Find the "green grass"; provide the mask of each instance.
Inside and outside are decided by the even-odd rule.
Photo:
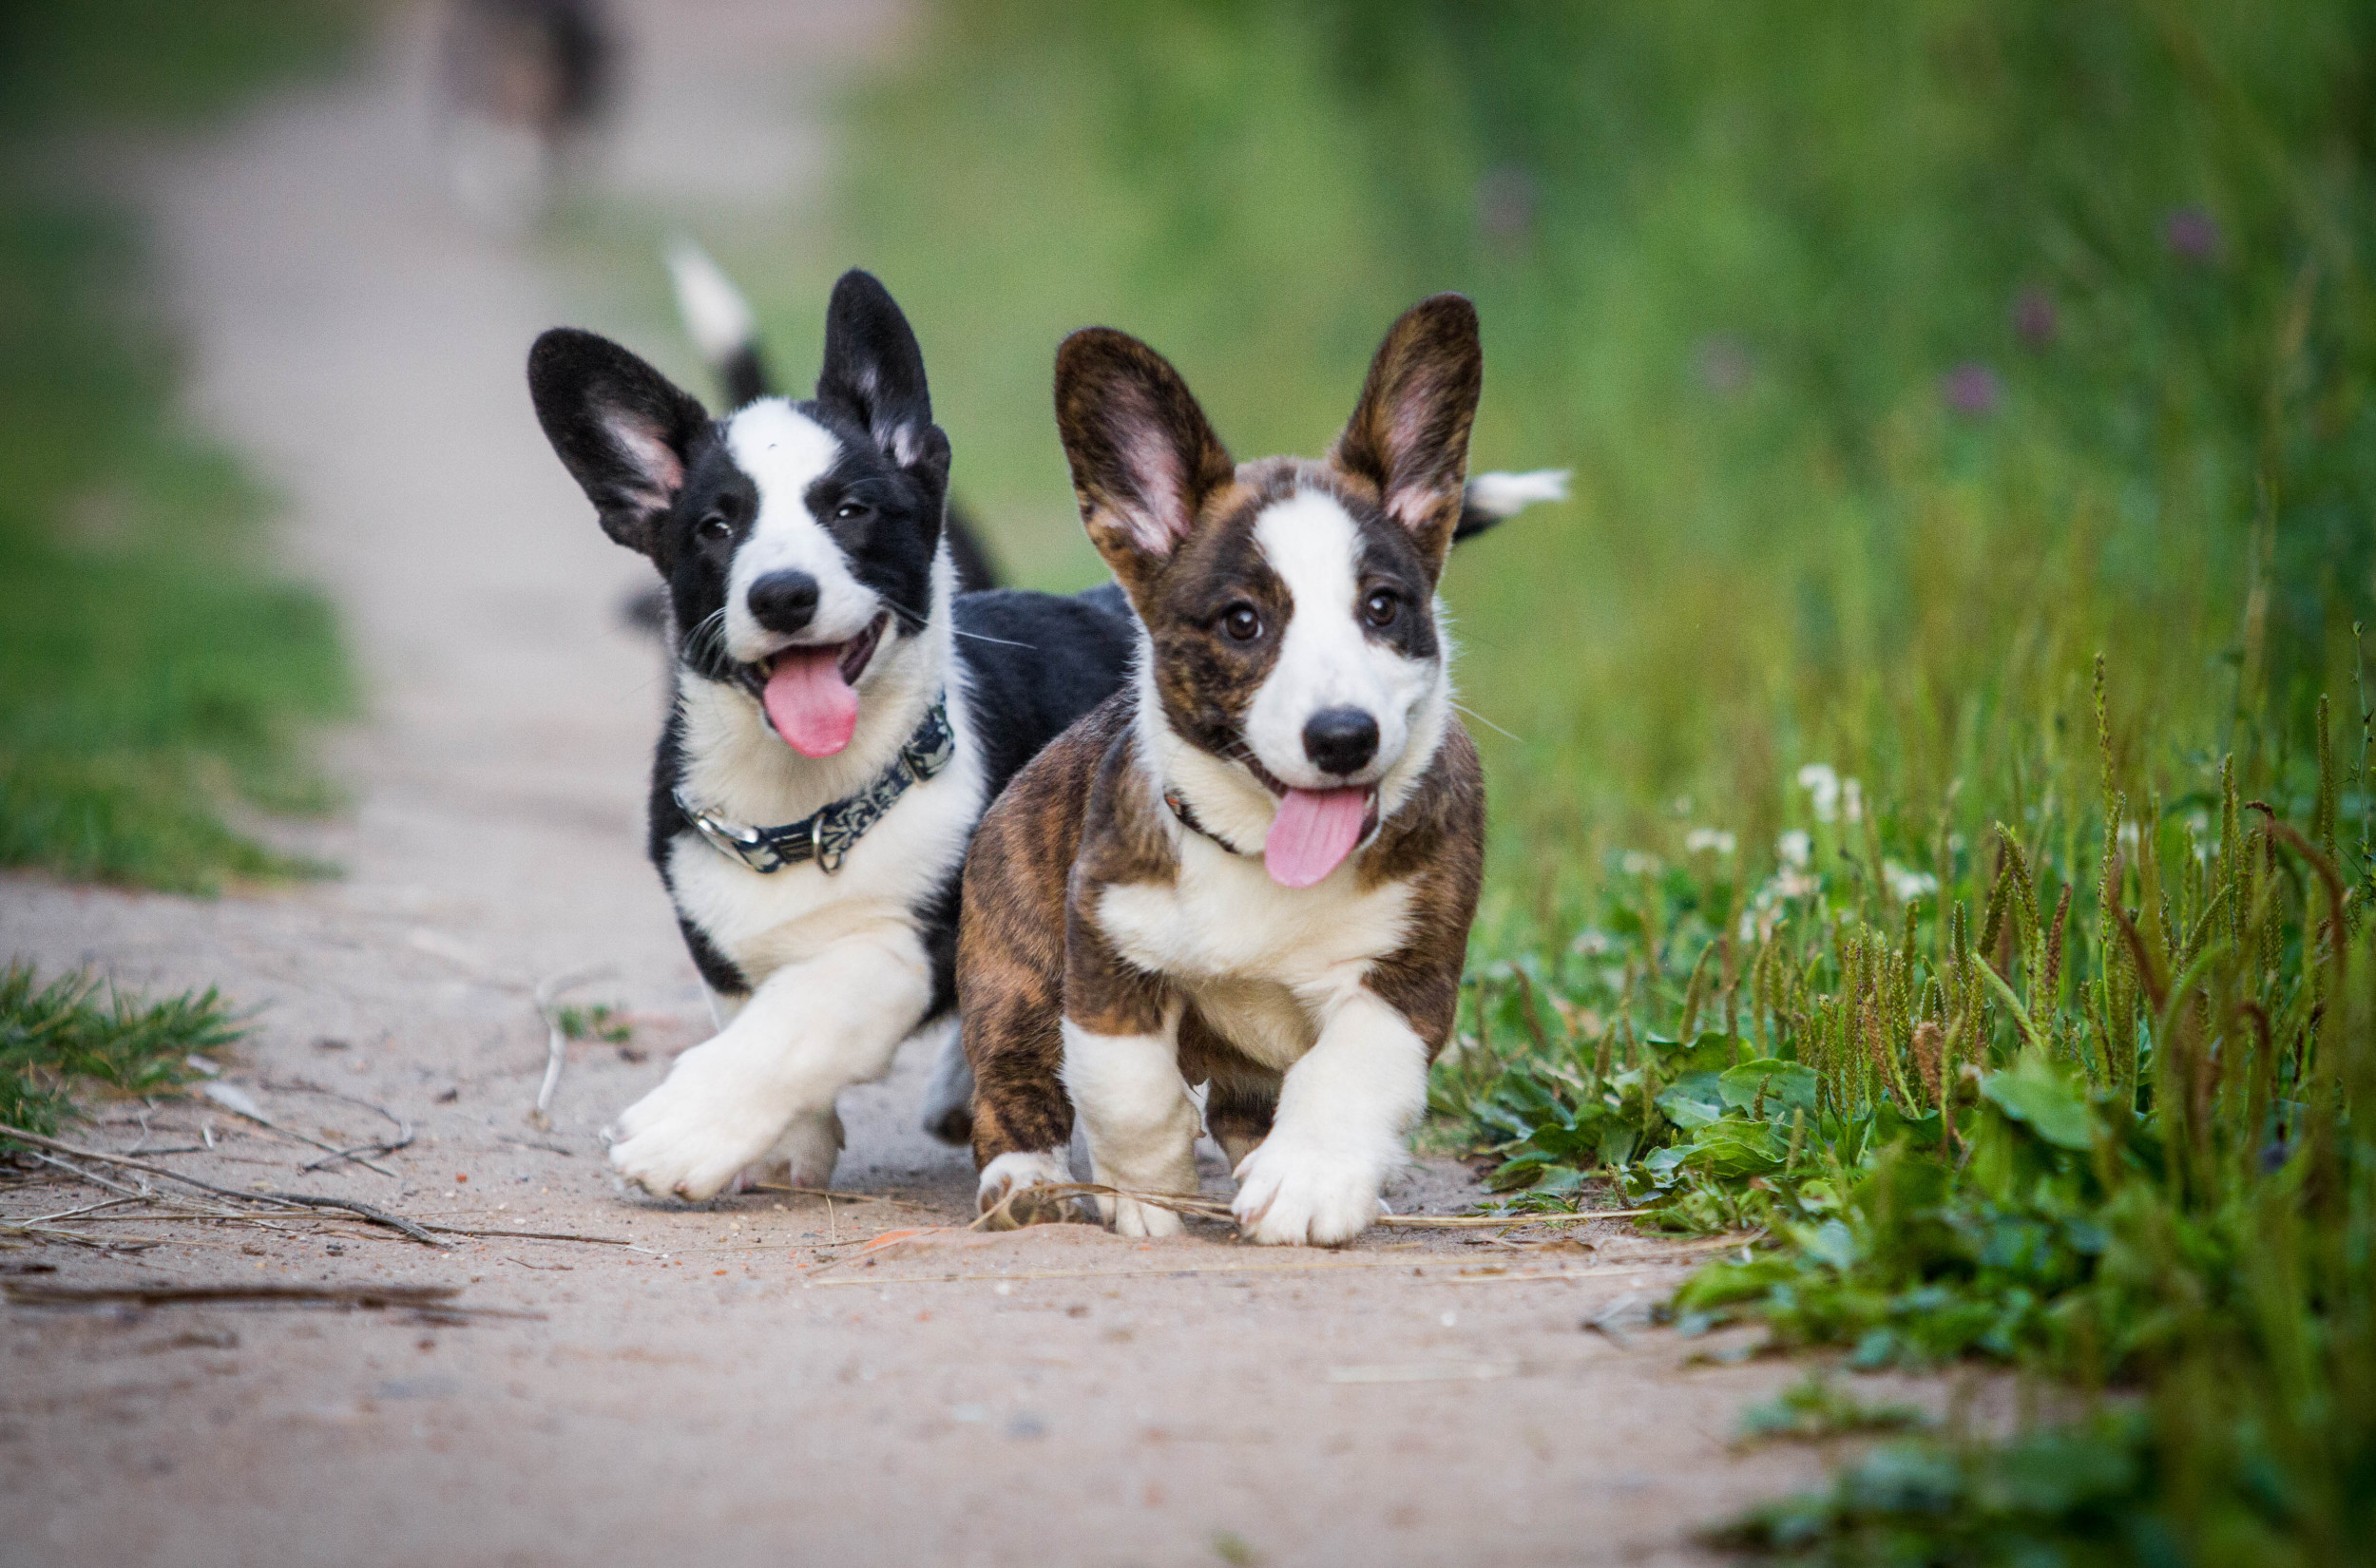
[[[47,1137],[74,1113],[74,1097],[97,1089],[142,1096],[178,1088],[196,1071],[187,1061],[193,1054],[230,1045],[242,1036],[245,1027],[213,988],[151,1004],[125,994],[86,974],[68,974],[43,984],[29,965],[12,964],[0,976],[0,1122]],[[13,1147],[13,1141],[0,1135],[0,1148]]]
[[[212,891],[226,879],[301,874],[319,869],[273,851],[226,819],[238,807],[318,811],[330,798],[304,754],[306,727],[347,711],[352,685],[328,605],[274,564],[262,528],[274,503],[225,451],[182,427],[175,407],[180,373],[171,334],[153,317],[139,234],[129,219],[53,171],[73,165],[75,140],[93,133],[187,126],[297,67],[318,66],[352,30],[350,10],[278,0],[201,6],[116,2],[0,10],[0,417],[10,437],[0,448],[0,865],[41,867],[69,877],[187,891]]]
[[[964,493],[992,520],[1004,557],[1047,586],[1092,581],[1048,413],[1048,361],[1063,332],[1097,319],[1136,331],[1176,359],[1237,453],[1320,449],[1392,316],[1434,288],[1475,296],[1487,336],[1480,466],[1575,465],[1577,500],[1463,550],[1448,574],[1466,698],[1485,718],[1493,839],[1460,1052],[1436,1073],[1437,1135],[1494,1153],[1511,1204],[1559,1207],[1614,1184],[1680,1229],[1769,1226],[1772,1245],[1698,1275],[1677,1303],[1686,1328],[1753,1315],[1782,1347],[1836,1347],[1854,1364],[1929,1368],[1972,1357],[2067,1383],[2083,1414],[2002,1443],[1945,1431],[1876,1447],[1826,1493],[1746,1521],[1735,1542],[1831,1561],[2366,1561],[2365,1500],[2376,1494],[2376,945],[2370,875],[2360,621],[2376,619],[2376,14],[2358,5],[1940,0],[1809,8],[1220,4],[1003,0],[937,10],[905,67],[853,104],[841,230],[915,317]],[[803,248],[764,304],[788,366],[806,363],[830,267]]]

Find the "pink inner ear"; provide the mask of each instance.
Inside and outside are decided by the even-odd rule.
[[[638,469],[658,505],[665,505],[683,485],[683,465],[672,448],[648,427],[625,418],[614,417],[605,422],[605,430],[631,465]]]
[[[1139,492],[1134,504],[1115,508],[1136,545],[1146,554],[1165,556],[1187,533],[1191,520],[1186,507],[1184,474],[1178,453],[1159,430],[1141,426],[1129,431],[1121,444],[1124,464]]]

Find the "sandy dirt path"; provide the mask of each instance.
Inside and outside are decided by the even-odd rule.
[[[88,1235],[162,1243],[137,1252],[0,1241],[0,1273],[15,1283],[406,1282],[460,1286],[462,1304],[527,1314],[445,1322],[393,1310],[6,1309],[0,1319],[0,1562],[60,1564],[793,1562],[1513,1564],[1692,1560],[1691,1524],[1815,1472],[1813,1455],[1727,1449],[1740,1404],[1789,1375],[1776,1367],[1696,1365],[1668,1332],[1592,1333],[1581,1322],[1670,1287],[1691,1255],[1601,1221],[1560,1248],[1441,1232],[1378,1231],[1344,1253],[1256,1252],[1212,1229],[1149,1247],[1082,1227],[967,1235],[969,1163],[914,1129],[921,1062],[848,1098],[844,1201],[762,1193],[695,1209],[622,1196],[604,1175],[598,1129],[705,1032],[698,988],[639,846],[642,774],[661,696],[654,653],[615,620],[639,564],[604,541],[532,424],[519,368],[532,333],[564,318],[622,330],[558,288],[519,247],[471,232],[442,202],[424,158],[412,24],[354,82],[278,101],[209,143],[161,162],[144,186],[200,374],[195,410],[289,494],[288,548],[339,598],[370,679],[370,717],[335,754],[354,809],[297,841],[347,868],[339,881],[203,902],[0,880],[0,950],[158,990],[216,983],[260,1013],[228,1077],[285,1127],[340,1145],[377,1136],[382,1106],[418,1131],[387,1171],[302,1172],[316,1151],[209,1105],[116,1106],[75,1136],[115,1151],[218,1145],[158,1157],[216,1181],[347,1195],[455,1227],[573,1233],[633,1245],[462,1237],[435,1251],[349,1222],[78,1222]],[[721,139],[742,138],[743,200],[797,201],[826,157],[820,95],[835,72],[887,46],[863,8],[713,3],[626,10],[655,35],[613,168],[630,190],[667,191]],[[574,1048],[548,1131],[527,1124],[546,1053],[532,988],[592,965],[605,972],[580,994],[629,1009],[634,1040]],[[1466,1174],[1442,1161],[1414,1171],[1403,1200],[1442,1213],[1474,1197]],[[64,1182],[0,1193],[12,1217],[68,1209],[98,1195]]]

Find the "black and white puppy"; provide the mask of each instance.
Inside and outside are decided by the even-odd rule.
[[[654,764],[648,844],[721,1024],[717,1036],[681,1055],[662,1083],[618,1117],[611,1163],[653,1192],[706,1199],[755,1164],[799,1186],[825,1186],[844,1140],[834,1103],[841,1089],[883,1075],[902,1041],[952,1010],[957,877],[980,813],[1019,765],[1121,683],[1137,632],[1124,602],[1109,587],[1073,598],[1005,590],[959,596],[943,527],[950,451],[932,417],[921,352],[900,310],[876,279],[855,270],[840,278],[829,307],[823,369],[812,401],[762,398],[720,420],[628,351],[592,334],[560,329],[540,336],[529,357],[529,384],[542,427],[614,540],[651,558],[670,596],[676,693]],[[937,1131],[962,1139],[970,1087],[951,1036],[935,1092]]]

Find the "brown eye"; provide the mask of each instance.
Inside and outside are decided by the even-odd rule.
[[[730,536],[732,529],[731,523],[720,513],[713,512],[704,516],[698,526],[699,536],[706,540],[722,540]]]
[[[1392,624],[1399,613],[1400,602],[1397,596],[1386,590],[1378,590],[1370,594],[1364,602],[1363,614],[1368,624],[1374,628],[1383,629]]]
[[[1238,641],[1250,641],[1258,637],[1262,629],[1261,617],[1254,605],[1241,602],[1231,606],[1223,612],[1221,620],[1223,628],[1229,637]]]

